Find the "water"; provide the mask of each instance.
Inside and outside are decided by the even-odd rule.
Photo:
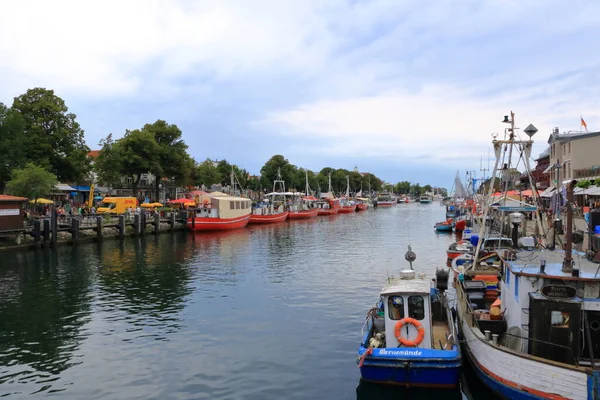
[[[1,254],[0,281],[0,395],[26,399],[53,397],[72,399],[355,399],[427,398],[438,394],[448,398],[465,398],[462,393],[405,390],[361,383],[355,359],[365,313],[375,300],[387,273],[395,274],[407,265],[403,258],[409,242],[417,254],[416,269],[432,276],[436,268],[445,264],[445,249],[454,239],[451,234],[435,234],[432,224],[445,219],[444,208],[436,204],[402,204],[393,208],[264,226],[213,234],[178,233],[85,245],[33,252]],[[473,398],[492,398],[477,388]]]

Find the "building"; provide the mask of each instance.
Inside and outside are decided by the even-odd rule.
[[[549,147],[541,153],[535,160],[536,164],[535,168],[531,172],[532,179],[534,185],[538,191],[543,191],[550,186],[550,175],[549,171],[550,161],[551,148]],[[521,182],[521,189],[529,188],[530,186],[529,178],[527,173],[523,173],[520,178]]]
[[[550,164],[549,171],[551,175],[551,185],[556,186],[559,181],[561,186],[574,179],[582,180],[583,179],[591,180],[600,178],[600,159],[598,149],[600,149],[600,132],[593,132],[559,133],[558,128],[555,128],[548,141],[550,148]]]

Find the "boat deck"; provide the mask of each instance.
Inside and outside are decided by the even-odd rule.
[[[432,331],[433,341],[433,347],[431,348],[438,349],[443,350],[443,349],[447,342],[447,333],[449,330],[448,324],[446,322],[438,321],[433,321]],[[441,346],[439,345],[441,341]]]

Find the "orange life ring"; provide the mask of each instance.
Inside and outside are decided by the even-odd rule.
[[[395,335],[399,343],[406,347],[415,347],[422,342],[424,338],[425,330],[419,321],[413,318],[407,317],[397,322],[395,326]],[[416,339],[412,340],[408,340],[402,337],[401,328],[406,324],[412,324],[417,330],[418,334]]]

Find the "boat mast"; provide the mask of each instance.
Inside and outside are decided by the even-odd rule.
[[[309,196],[310,195],[309,192],[310,191],[308,177],[308,172],[309,171],[305,170],[306,184],[306,196]]]
[[[331,172],[329,172],[328,177],[328,193],[330,193],[333,197],[333,191],[331,183]]]
[[[349,183],[349,175],[346,176],[347,180],[347,187],[345,195],[345,196],[348,200],[350,192],[348,191],[350,190]]]

